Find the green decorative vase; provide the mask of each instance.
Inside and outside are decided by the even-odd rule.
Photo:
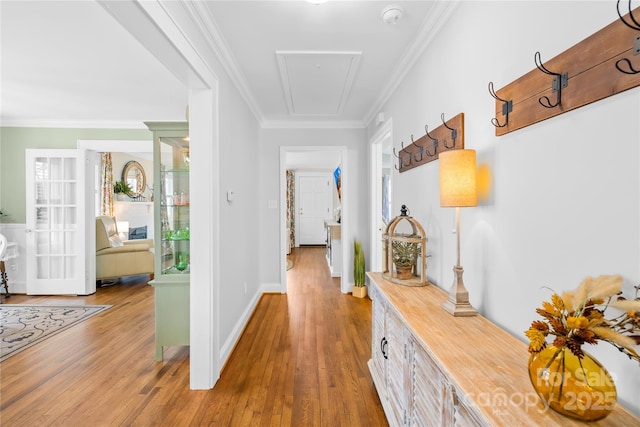
[[[562,414],[584,421],[592,421],[604,418],[615,408],[617,399],[616,387],[612,378],[606,369],[595,359],[586,353],[581,359],[576,356],[567,348],[557,348],[553,346],[549,346],[538,353],[531,354],[529,362],[529,375],[533,386],[545,407],[549,407]]]
[[[189,264],[188,263],[188,255],[186,254],[179,254],[178,257],[178,261],[175,266],[177,270],[182,271],[186,270]]]

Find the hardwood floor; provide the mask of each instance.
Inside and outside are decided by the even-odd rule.
[[[5,302],[13,304],[113,304],[111,308],[40,343],[0,363],[0,426],[282,426],[387,426],[386,420],[366,364],[370,357],[371,339],[371,300],[340,294],[339,279],[331,279],[324,258],[324,248],[296,248],[290,256],[295,265],[288,273],[288,295],[268,294],[263,296],[213,390],[189,391],[189,370],[188,347],[171,347],[165,350],[165,361],[154,361],[154,333],[153,288],[146,284],[147,277],[127,280],[115,286],[98,289],[95,295],[84,297],[32,297],[16,294]]]

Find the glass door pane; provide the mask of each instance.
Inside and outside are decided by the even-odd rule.
[[[160,270],[162,275],[188,274],[190,269],[190,216],[189,207],[190,203],[189,194],[189,144],[188,139],[181,137],[159,137],[160,167],[160,195],[161,258]]]
[[[84,245],[79,245],[77,241],[80,237],[78,221],[85,218],[78,218],[78,213],[84,211],[77,178],[83,175],[78,173],[78,150],[26,150],[27,158],[26,194],[27,198],[27,293],[32,294],[52,294],[81,293],[84,288],[84,265],[77,265],[84,262]]]

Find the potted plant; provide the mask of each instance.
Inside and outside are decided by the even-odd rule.
[[[396,268],[398,279],[405,280],[410,279],[412,275],[412,270],[417,261],[417,260],[421,253],[419,244],[414,242],[396,241],[392,241],[392,258]]]
[[[365,285],[365,261],[364,252],[362,251],[361,242],[354,240],[354,285],[352,291],[352,295],[359,298],[364,298],[367,294],[367,289]]]
[[[117,200],[121,200],[119,201],[125,200],[128,195],[132,190],[130,186],[127,182],[123,181],[117,181],[114,185],[114,192],[116,195]]]

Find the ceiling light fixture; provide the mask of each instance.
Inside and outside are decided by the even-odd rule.
[[[401,20],[404,12],[403,8],[399,6],[395,5],[391,5],[386,7],[382,10],[381,15],[383,21],[388,24],[394,24]]]

